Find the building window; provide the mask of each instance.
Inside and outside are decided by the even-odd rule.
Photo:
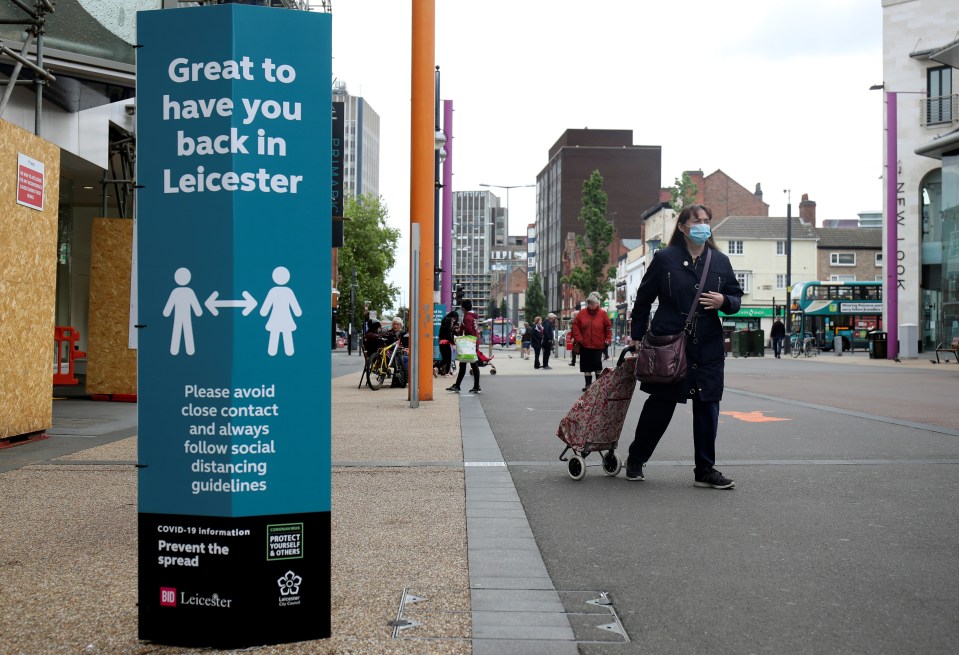
[[[840,275],[832,274],[829,281],[834,282],[851,282],[856,281],[856,275]]]
[[[786,241],[777,241],[777,247],[776,245],[777,250],[776,255],[786,255]]]
[[[855,253],[830,253],[830,264],[834,266],[856,266],[856,257]]]
[[[786,274],[776,274],[776,289],[786,289]]]
[[[742,255],[744,251],[744,242],[740,240],[738,241],[728,241],[728,254],[733,255]]]
[[[953,117],[952,106],[952,68],[947,66],[927,69],[927,94],[926,125],[940,124],[952,122]]]
[[[742,288],[744,294],[750,293],[750,284],[751,276],[749,272],[743,271],[736,271],[735,274],[737,280]],[[741,247],[742,242],[738,242]]]
[[[878,267],[882,267],[883,263],[883,256],[881,252],[879,252],[875,254],[875,266]]]

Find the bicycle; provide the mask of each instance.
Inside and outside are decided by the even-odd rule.
[[[379,390],[387,378],[395,379],[402,386],[406,386],[406,377],[401,358],[400,342],[396,341],[390,345],[379,348],[370,360],[366,376],[367,384],[371,390]]]
[[[798,358],[801,354],[808,358],[812,357],[820,353],[819,345],[814,337],[809,336],[804,338],[800,344],[796,338],[791,339],[791,349],[793,358]]]

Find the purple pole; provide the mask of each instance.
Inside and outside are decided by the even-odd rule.
[[[886,321],[887,343],[887,358],[896,360],[899,354],[898,333],[898,202],[897,102],[897,93],[886,91],[887,124],[886,131],[886,205],[887,209],[886,224],[886,298],[887,310]]]
[[[442,243],[441,266],[443,270],[441,277],[441,289],[440,302],[445,303],[448,312],[452,307],[452,272],[453,264],[452,241],[452,220],[453,216],[452,199],[453,130],[453,101],[444,99],[444,107],[443,128],[447,138],[446,147],[447,155],[443,166],[442,211]]]

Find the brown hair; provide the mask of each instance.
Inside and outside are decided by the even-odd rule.
[[[681,245],[685,246],[685,236],[678,228],[679,224],[686,225],[690,219],[700,211],[704,211],[711,220],[712,218],[712,213],[710,209],[704,205],[698,204],[691,204],[682,209],[677,219],[677,225],[668,243],[669,246],[676,245]],[[717,249],[712,233],[706,243],[706,246]]]

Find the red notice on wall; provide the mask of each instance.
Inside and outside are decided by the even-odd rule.
[[[18,153],[17,203],[38,210],[43,210],[44,192],[44,164],[22,153]]]

